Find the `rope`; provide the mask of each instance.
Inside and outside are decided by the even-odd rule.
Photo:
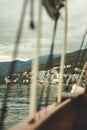
[[[56,15],[55,13],[56,20],[55,21],[53,35],[52,42],[50,52],[50,54],[47,62],[46,71],[49,69],[51,69],[53,66],[53,54],[54,46],[55,42],[54,44],[56,31],[57,26],[57,22],[59,17],[59,11],[57,11]],[[37,110],[41,110],[40,109],[41,104],[44,91],[44,86],[42,86],[41,94],[40,97]],[[48,83],[48,87],[46,97],[46,101],[45,106],[49,105],[48,104],[49,95],[50,91],[50,86]],[[46,76],[46,75],[45,74],[45,76]],[[49,76],[49,78],[50,78],[50,77]]]
[[[36,48],[35,57],[32,70],[33,70],[33,79],[31,84],[30,99],[30,116],[31,116],[36,112],[37,108],[37,95],[38,97],[37,92],[38,91],[37,84],[37,75],[39,67],[39,56],[40,48],[39,50],[40,46],[40,42],[41,28],[40,30],[41,24],[41,14],[42,10],[41,6],[42,4],[42,0],[39,0],[39,7],[38,16],[38,20],[37,35],[37,44]]]
[[[86,57],[87,49],[87,44],[82,55],[80,62],[81,63],[83,63],[84,59],[85,55]],[[83,64],[81,64],[81,65],[82,65]]]
[[[58,18],[59,18],[59,12],[58,12],[54,15],[56,15],[56,18],[54,26],[53,36],[51,46],[50,53],[47,64],[46,68],[47,70],[52,68],[53,66],[53,53],[54,47],[55,41],[54,43],[56,31]]]
[[[86,34],[87,34],[87,27],[85,32],[81,43],[80,48],[78,52],[77,57],[74,65],[73,68],[71,69],[71,73],[73,73],[73,68],[75,68],[76,64],[78,63],[78,60],[80,62],[80,65],[79,66],[82,67],[83,61],[84,61],[84,58],[83,57],[86,55],[87,51],[86,49],[87,49],[87,44],[84,50],[84,51],[83,53],[82,56],[79,55],[81,54],[81,49],[82,49],[83,44],[87,35]],[[81,59],[79,60],[79,58]],[[69,84],[68,87],[69,87]],[[86,50],[86,51],[85,50]],[[81,57],[81,58],[80,57]]]
[[[60,9],[64,6],[62,5],[61,5],[57,8],[56,9],[55,13],[56,11],[55,16],[55,22],[53,34],[52,42],[50,51],[50,55],[49,55],[46,67],[46,72],[49,68],[50,70],[53,66],[53,55],[54,45],[56,30],[57,26],[57,22],[60,15],[59,10]],[[48,104],[48,102],[50,91],[50,85],[48,82],[48,87],[46,97],[46,101],[45,106],[49,105]],[[44,89],[44,88],[43,86],[41,93],[40,100],[39,98],[38,110],[40,110],[40,107],[43,95]],[[53,3],[55,2],[49,1],[52,2],[52,3],[51,4],[52,6],[54,4],[52,4]],[[50,76],[49,78],[49,83],[50,81]],[[48,6],[47,7],[48,9]]]
[[[57,21],[59,17],[59,12],[57,11],[56,15],[55,13],[56,18],[55,22],[53,35],[52,42],[51,46],[50,53],[47,64],[46,69],[47,70],[53,67],[53,57],[54,43],[55,37],[57,25]],[[40,110],[41,103],[44,91],[44,87],[43,85],[40,97],[38,106],[37,110]],[[50,85],[48,85],[47,93],[45,106],[49,105],[48,104],[49,95],[50,91]]]
[[[42,100],[45,87],[46,86],[42,86],[40,97],[38,103],[37,111],[41,110],[40,109]]]
[[[86,65],[87,63],[85,63],[82,71],[78,81],[75,88],[73,92],[75,92],[77,88],[78,87],[81,80],[84,73],[84,71],[86,67]]]
[[[15,60],[18,54],[18,49],[21,37],[23,27],[24,19],[25,15],[26,7],[28,0],[25,0],[23,4],[23,7],[21,17],[19,24],[19,26],[16,39],[14,48],[13,57],[12,59]],[[10,73],[13,73],[14,71],[14,67],[15,69],[16,62],[12,62],[10,69]]]
[[[86,62],[83,67],[81,68],[83,68],[78,81],[75,88],[73,92],[75,92],[77,88],[78,87],[83,75],[85,67],[86,67]],[[81,67],[84,59],[82,58],[86,55],[87,51],[87,44],[86,47],[84,50],[82,57],[80,61],[81,62],[80,65]],[[85,52],[85,50],[86,50],[86,51]],[[68,85],[68,87],[69,87],[69,86]]]
[[[57,102],[60,103],[62,99],[62,87],[63,79],[64,67],[64,63],[66,50],[67,42],[67,17],[68,19],[67,12],[67,7],[68,3],[67,5],[67,0],[66,0],[65,7],[65,22],[64,33],[64,37],[63,50],[61,60],[60,73],[60,79],[58,91]]]
[[[30,13],[31,18],[30,25],[31,29],[34,29],[35,27],[34,22],[33,18],[34,20],[34,0],[31,0],[31,4]]]
[[[75,68],[79,60],[81,52],[81,50],[83,46],[87,33],[87,27],[83,37],[80,47],[80,48],[77,55],[76,61],[73,67],[74,68]],[[72,71],[73,73],[73,68]]]
[[[25,0],[23,6],[22,13],[21,14],[21,18],[19,24],[19,28],[17,33],[17,37],[15,43],[14,52],[13,53],[12,60],[15,60],[18,53],[18,49],[20,41],[20,39],[22,31],[24,20],[25,13],[27,2],[27,0]],[[0,126],[0,130],[4,129],[3,128],[3,125],[5,117],[7,110],[7,102],[10,90],[10,87],[8,83],[7,86],[4,98],[1,112]],[[16,62],[13,61],[11,64],[9,71],[10,76],[12,73],[14,73],[14,69],[15,69]]]
[[[53,53],[54,47],[55,41],[54,43],[56,31],[58,18],[59,18],[59,10],[56,15],[55,13],[56,17],[54,28],[52,42],[50,52],[50,54],[48,60],[46,70],[47,68],[47,70],[52,68],[53,66]],[[49,105],[48,104],[48,102],[50,91],[50,85],[48,83],[48,86],[46,98],[45,106]],[[49,81],[50,82],[51,75],[50,74]]]

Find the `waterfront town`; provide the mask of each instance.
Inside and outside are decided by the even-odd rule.
[[[47,70],[42,70],[38,71],[37,78],[38,84],[44,85],[48,84],[48,83],[52,85],[56,85],[58,84],[60,80],[60,76],[59,67],[53,67],[52,69],[45,71]],[[31,72],[25,71],[21,73],[15,73],[11,75],[11,77],[10,79],[10,75],[8,75],[4,76],[2,80],[0,80],[0,83],[9,84],[22,84],[26,85],[31,83],[31,81],[33,78],[33,73]],[[67,85],[68,86],[69,84],[73,84],[78,82],[80,76],[81,70],[79,68],[75,68],[75,73],[71,74],[71,73],[64,74],[63,79],[63,83]],[[84,87],[85,83],[85,81],[84,74],[83,76],[80,82],[79,81],[79,86],[80,86]],[[69,69],[71,66],[72,65],[68,65],[63,67]]]

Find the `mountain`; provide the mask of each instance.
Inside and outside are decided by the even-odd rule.
[[[78,50],[74,52],[68,53],[66,54],[65,59],[65,65],[69,65],[68,64],[72,66],[73,68],[71,68],[71,72],[72,70],[72,69],[76,67],[77,66],[81,68],[81,70],[83,66],[85,61],[86,61],[86,59],[87,49],[82,49],[84,50]],[[16,62],[15,70],[16,74],[18,72],[22,72],[28,70],[32,69],[31,68],[33,59],[25,61],[21,61],[19,60],[13,61],[14,62]],[[0,77],[1,77],[8,74],[10,66],[12,62],[7,62],[0,62]],[[46,63],[48,60],[48,56],[50,55],[43,55],[45,56],[40,56],[39,58],[40,70],[46,69]],[[61,57],[60,54],[54,54],[53,65],[54,66],[58,66],[60,65],[60,61]]]
[[[1,77],[8,74],[9,73],[9,69],[12,63],[12,62],[16,63],[15,67],[15,71],[16,73],[19,72],[23,72],[23,71],[31,69],[33,59],[29,59],[31,60],[23,61],[17,60],[10,62],[9,61],[5,62],[0,62],[0,75]],[[47,62],[48,58],[49,55],[43,55],[45,56],[40,56],[39,59],[39,63],[42,64]],[[54,55],[54,59],[60,56],[61,55],[55,54]]]
[[[71,68],[68,70],[73,73],[72,71],[73,71],[75,67],[80,67],[78,68],[82,69],[85,62],[87,58],[87,49],[82,49],[84,50],[79,50],[72,52],[66,54],[65,57],[65,65],[71,65]],[[53,66],[60,66],[60,64],[61,56],[58,57],[53,60]],[[44,63],[40,65],[40,69],[45,69],[46,67],[46,63]]]

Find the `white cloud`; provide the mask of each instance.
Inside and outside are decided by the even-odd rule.
[[[14,44],[19,24],[20,16],[22,8],[23,0],[0,0],[0,61],[9,60],[11,60],[12,55],[14,46]],[[68,3],[68,38],[67,51],[73,51],[79,49],[82,38],[86,27],[87,21],[87,0],[83,0],[81,1],[77,0],[73,1],[74,0],[69,0]],[[30,6],[29,8],[27,4],[26,16],[25,17],[25,22],[23,28],[23,32],[21,37],[21,41],[19,51],[17,58],[23,60],[29,59],[33,57],[36,44],[36,31],[33,31],[29,29],[28,24],[29,26],[30,16],[29,18]],[[51,46],[53,32],[54,22],[48,15],[44,8],[42,8],[42,25],[41,30],[42,28],[41,39],[41,46],[40,50],[41,54],[48,54],[50,50],[50,46]],[[59,20],[55,39],[55,44],[54,53],[59,53],[61,52],[64,34],[64,21]],[[38,10],[37,9],[37,3],[35,3],[35,11],[34,9],[35,15],[35,24],[37,25]],[[85,44],[86,44],[87,39],[86,37]]]

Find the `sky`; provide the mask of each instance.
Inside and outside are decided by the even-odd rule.
[[[17,33],[19,25],[20,18],[24,0],[0,0],[0,62],[5,61],[11,61],[12,59],[12,54],[14,50],[14,47]],[[72,52],[79,49],[85,31],[87,26],[87,0],[68,0],[68,25],[67,48],[66,52]],[[27,4],[26,13],[24,21],[23,29],[21,37],[18,55],[16,59],[23,60],[28,60],[34,57],[36,45],[36,40],[37,30],[31,30],[29,26],[30,18],[30,0]],[[44,7],[42,7],[42,17],[41,22],[42,20],[41,29],[41,35],[40,39],[41,43],[40,48],[40,55],[44,55],[49,54],[51,45],[53,32],[54,22],[49,16],[46,11]],[[63,13],[64,15],[64,10],[62,10],[62,15],[63,19],[60,18],[58,21],[58,25],[56,33],[55,41],[54,54],[59,54],[62,52],[64,37],[64,18]],[[38,1],[35,0],[34,8],[34,19],[36,28],[37,28],[38,14]],[[85,47],[87,43],[87,39],[86,37],[83,48],[85,48]]]

